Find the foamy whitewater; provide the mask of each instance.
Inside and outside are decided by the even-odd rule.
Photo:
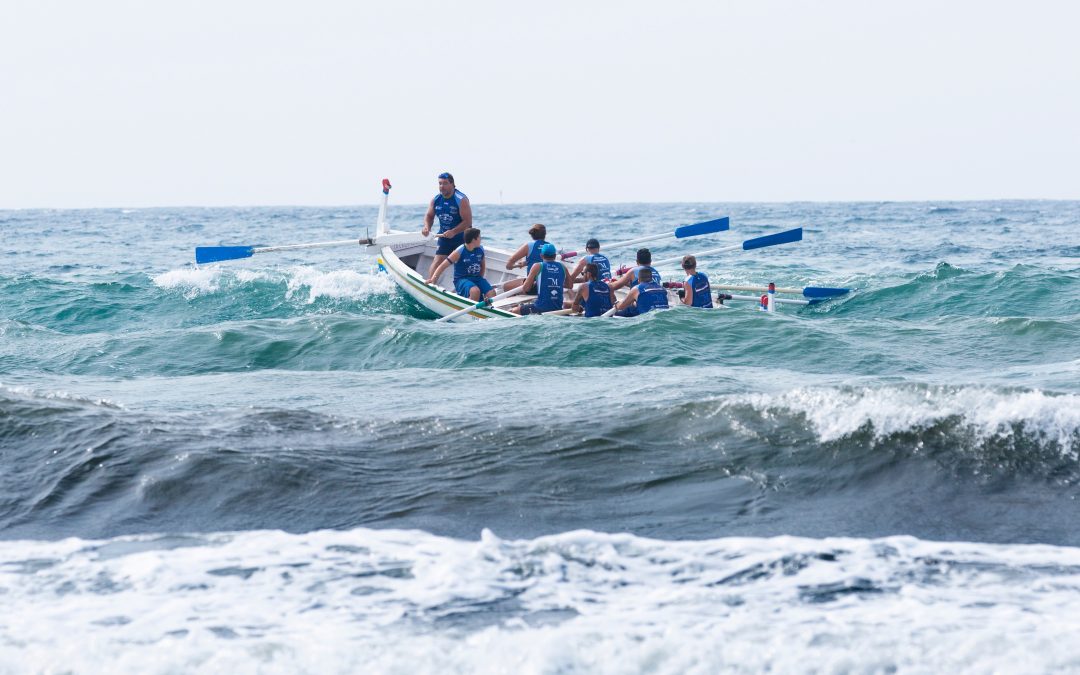
[[[590,235],[611,242],[729,215],[732,231],[696,240],[658,242],[653,254],[667,258],[797,226],[807,229],[804,242],[710,259],[700,267],[715,283],[849,286],[850,296],[767,315],[742,304],[723,311],[674,311],[625,320],[530,319],[444,325],[399,292],[363,248],[291,251],[199,268],[190,263],[195,245],[300,243],[362,236],[375,220],[374,208],[0,211],[4,258],[0,324],[0,672],[414,673],[1021,672],[1080,671],[1080,208],[1079,202],[967,202],[963,203],[556,205],[474,206],[487,247],[515,248],[533,222],[544,222],[555,245],[578,249]],[[423,207],[391,206],[390,221],[399,230],[418,225]]]

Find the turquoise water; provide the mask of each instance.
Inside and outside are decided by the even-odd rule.
[[[609,670],[595,654],[628,657],[632,670],[786,669],[810,653],[841,670],[954,669],[958,662],[994,669],[1033,663],[1036,671],[1080,666],[1080,651],[1066,646],[1080,598],[1074,579],[1080,538],[1080,202],[475,205],[487,247],[515,248],[533,222],[544,222],[555,245],[578,250],[591,235],[609,242],[730,215],[730,232],[655,245],[657,258],[690,253],[801,225],[804,242],[707,259],[699,268],[719,283],[851,287],[849,296],[769,315],[742,303],[722,311],[674,311],[625,320],[528,319],[445,325],[396,289],[364,248],[281,252],[197,269],[192,262],[195,245],[299,243],[361,237],[375,223],[374,207],[0,211],[0,573],[0,591],[26,622],[0,624],[0,670],[63,668],[72,658],[110,664],[131,644],[154,645],[166,666],[211,670],[259,661],[269,670],[355,670],[374,653],[383,669],[410,668],[410,644],[437,670],[477,670],[480,663],[452,644],[486,644],[495,669],[515,670],[515,653],[563,672]],[[360,641],[327,654],[307,650],[309,615],[317,628]],[[422,206],[390,206],[394,229],[418,229]],[[811,629],[828,611],[842,613],[847,629]],[[54,636],[71,632],[85,636],[66,652]],[[567,646],[564,661],[538,649],[545,643]],[[913,597],[924,605],[919,620],[903,605]],[[129,669],[141,670],[149,654],[138,650]],[[179,607],[174,614],[154,614],[153,603]],[[1044,637],[1015,638],[1011,625]],[[882,622],[899,638],[881,642]]]

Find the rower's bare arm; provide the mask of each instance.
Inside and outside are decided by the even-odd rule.
[[[572,288],[574,283],[573,275],[570,274],[565,263],[559,263],[563,265],[564,271],[564,287],[568,289]]]
[[[636,286],[630,291],[622,301],[618,304],[617,309],[620,310],[625,310],[635,303],[638,295],[638,290]]]
[[[571,308],[573,313],[579,313],[583,312],[583,307],[584,303],[588,298],[588,284],[579,289],[574,300]]]
[[[633,270],[630,270],[621,277],[610,284],[611,290],[616,290],[621,288],[627,285],[631,280],[633,276]]]
[[[683,304],[689,306],[693,304],[693,297],[694,293],[692,283],[683,282],[684,296],[681,300]]]
[[[586,259],[582,258],[577,263],[571,273],[571,283],[577,283],[586,263]]]
[[[510,270],[517,266],[528,253],[528,244],[522,244],[508,260],[506,264],[506,269]]]
[[[534,263],[523,285],[524,291],[526,293],[530,293],[541,268],[542,264],[540,263]]]
[[[457,263],[460,257],[460,248],[454,250],[445,258],[440,262],[435,271],[426,282],[430,284],[435,284],[442,273],[450,264]]]
[[[424,218],[424,226],[421,233],[426,237],[430,232],[435,218],[434,203],[434,198],[429,202],[429,206]]]

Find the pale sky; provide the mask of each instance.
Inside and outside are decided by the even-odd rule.
[[[522,202],[612,202],[1080,198],[1080,2],[852,1],[637,2],[546,1],[536,3],[318,0],[301,2],[234,1],[0,0],[0,208],[220,205],[336,205],[376,203],[382,177],[393,180],[395,203],[423,203],[434,194],[437,172],[452,171],[460,188],[479,204]]]

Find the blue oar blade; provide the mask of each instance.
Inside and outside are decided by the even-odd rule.
[[[807,287],[803,289],[803,296],[812,299],[824,299],[839,296],[848,293],[850,289],[844,288],[814,287]]]
[[[676,238],[685,238],[718,232],[728,230],[730,226],[729,221],[729,217],[723,217],[718,219],[679,227],[675,231]]]
[[[802,240],[803,231],[802,228],[796,228],[791,230],[744,241],[741,247],[745,250],[749,250],[798,241]]]
[[[195,253],[196,263],[199,264],[252,257],[253,253],[253,247],[249,246],[206,246],[204,247],[196,247]]]

